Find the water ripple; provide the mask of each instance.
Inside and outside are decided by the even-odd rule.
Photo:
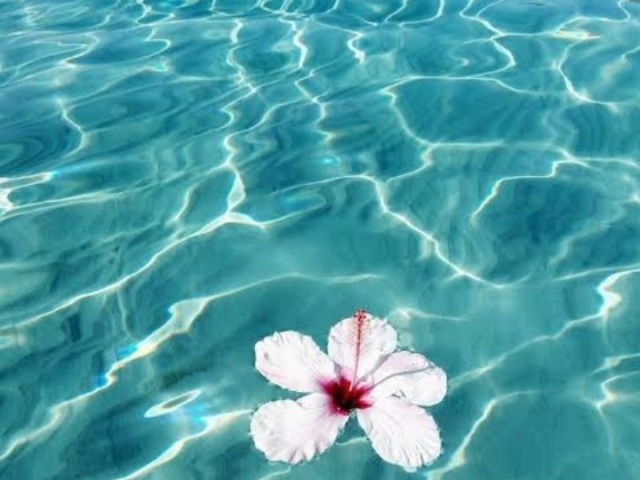
[[[0,383],[0,400],[6,419],[0,430],[0,477],[14,480],[120,479],[377,478],[487,479],[566,478],[631,480],[636,477],[639,404],[640,292],[640,105],[638,101],[640,4],[634,0],[614,1],[412,0],[89,0],[0,2]],[[403,345],[427,354],[450,373],[450,395],[433,411],[442,430],[446,453],[432,468],[406,475],[376,458],[360,433],[347,432],[343,441],[316,462],[292,468],[266,462],[252,446],[247,432],[250,410],[280,394],[253,370],[253,344],[275,330],[301,330],[322,342],[331,324],[358,306],[389,317]]]

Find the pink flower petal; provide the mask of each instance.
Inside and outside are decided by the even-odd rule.
[[[396,331],[385,321],[373,317],[369,314],[363,314],[362,320],[357,317],[358,313],[352,317],[344,319],[332,327],[329,334],[328,353],[332,360],[342,368],[342,374],[351,380],[370,374],[375,367],[388,355],[396,349],[397,341]]]
[[[341,430],[350,416],[332,413],[330,406],[330,398],[323,394],[314,393],[305,396],[296,401],[288,400],[270,402],[261,406],[252,417],[250,429],[255,444],[271,461],[282,461],[294,464],[307,460],[323,452],[334,443]]]
[[[421,408],[394,397],[388,397],[378,401],[370,408],[357,411],[358,421],[370,440],[374,449],[380,457],[386,461],[400,466],[408,470],[412,470],[432,462],[441,454],[441,441],[438,428],[433,418],[426,411]]]
[[[276,333],[260,341],[255,345],[256,365],[257,370],[271,382],[279,386],[293,391],[305,393],[323,391],[321,384],[336,378],[336,366],[331,360],[317,345],[310,337],[291,331]]]
[[[373,373],[373,380],[374,386],[370,394],[372,398],[377,399],[394,395],[403,398],[409,402],[417,405],[430,406],[439,403],[445,396],[447,389],[447,382],[446,373],[440,368],[421,355],[404,351],[391,354]]]

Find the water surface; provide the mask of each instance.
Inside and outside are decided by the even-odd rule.
[[[256,479],[635,480],[640,473],[640,203],[640,3],[628,1],[344,0],[18,0],[0,2],[0,474],[3,480],[252,480]],[[268,384],[253,368],[253,344],[275,330],[297,330],[311,335],[324,347],[330,325],[361,307],[387,318],[399,330],[401,346],[426,354],[449,373],[449,396],[431,411],[441,428],[445,451],[434,465],[410,474],[379,459],[353,424],[326,454],[302,467],[267,462],[247,435],[251,411],[268,400],[296,396]]]

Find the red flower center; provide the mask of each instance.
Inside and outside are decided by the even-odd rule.
[[[337,380],[322,384],[323,391],[331,397],[333,412],[339,414],[348,415],[353,409],[364,409],[371,406],[372,402],[366,398],[367,394],[371,391],[371,387],[362,385],[352,385],[351,381],[341,375]]]

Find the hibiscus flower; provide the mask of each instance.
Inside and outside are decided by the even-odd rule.
[[[250,428],[255,445],[271,460],[288,462],[293,464],[308,460],[324,451],[333,444],[352,413],[356,412],[358,421],[378,455],[386,461],[411,470],[432,462],[441,454],[441,439],[434,418],[419,406],[431,406],[440,402],[446,394],[446,373],[420,354],[397,350],[397,332],[385,321],[374,317],[360,309],[352,317],[342,320],[331,328],[328,341],[328,355],[323,352],[311,338],[294,331],[278,332],[259,341],[255,347],[257,370],[272,383],[292,391],[308,394],[296,400],[279,400],[264,404],[253,415]]]

